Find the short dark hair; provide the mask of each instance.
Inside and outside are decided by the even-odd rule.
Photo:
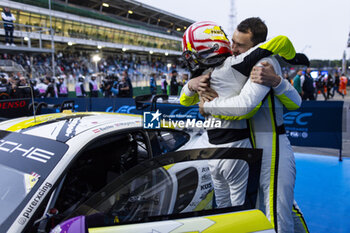
[[[251,41],[256,45],[260,43],[265,41],[267,37],[268,30],[266,24],[258,17],[252,17],[244,20],[237,26],[237,30],[244,33],[248,33],[251,32],[252,34],[252,36]]]

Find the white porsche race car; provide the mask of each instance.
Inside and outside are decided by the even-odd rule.
[[[153,230],[157,232],[218,232],[274,232],[272,226],[261,212],[254,209],[256,198],[261,162],[261,151],[252,149],[217,148],[189,149],[201,135],[201,131],[194,131],[164,128],[148,130],[144,129],[141,116],[121,114],[95,113],[75,113],[68,112],[21,118],[0,123],[0,232],[149,232]],[[242,159],[249,164],[249,177],[245,204],[223,209],[216,208],[213,185],[208,165],[208,161],[214,159]]]

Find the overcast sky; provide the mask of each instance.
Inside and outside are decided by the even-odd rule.
[[[310,59],[341,59],[345,49],[346,49],[348,59],[350,56],[350,50],[346,48],[347,41],[350,30],[350,0],[296,0],[292,1],[282,0],[235,0],[236,20],[239,22],[248,17],[257,16],[263,19],[269,28],[268,38],[279,35],[285,35],[289,37],[293,43],[297,51],[306,53]],[[230,0],[136,0],[138,1],[196,21],[209,20],[214,21],[223,26],[224,30],[231,35],[228,31],[229,27]]]

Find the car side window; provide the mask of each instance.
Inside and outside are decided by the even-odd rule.
[[[207,148],[175,151],[163,156],[152,158],[134,167],[116,179],[78,207],[66,219],[84,215],[77,221],[87,225],[85,229],[119,225],[114,229],[129,229],[127,224],[151,222],[177,219],[218,214],[229,211],[231,212],[254,209],[256,205],[262,154],[262,150],[243,148],[221,148]],[[247,167],[248,175],[239,178],[248,181],[241,184],[243,189],[235,190],[243,199],[238,202],[232,203],[233,206],[219,205],[213,194],[221,189],[216,185],[220,180],[219,174],[226,171],[225,167],[230,167],[238,162]],[[231,175],[241,175],[239,171],[232,171]],[[68,221],[59,226],[65,226],[72,223]],[[139,230],[144,226],[136,224]]]
[[[194,213],[202,211],[211,211],[217,209],[216,205],[213,205],[214,189],[209,168],[209,161],[216,162],[231,162],[230,158],[225,160],[202,160],[179,162],[167,165],[162,165],[156,161],[148,161],[140,167],[135,167],[136,170],[131,170],[132,174],[126,177],[121,177],[99,192],[78,208],[71,216],[85,215],[88,227],[98,227],[106,225],[113,225],[117,223],[123,223],[144,221],[153,217],[190,213]]]
[[[161,129],[162,130],[151,130],[147,131],[150,137],[153,155],[156,156],[166,154],[166,153],[175,151],[189,141],[190,137],[187,133],[183,132],[182,131]]]
[[[74,210],[79,205],[111,182],[116,178],[141,162],[149,158],[149,150],[147,147],[146,138],[144,133],[138,131],[136,132],[124,133],[99,139],[88,146],[79,156],[69,169],[67,173],[58,197],[55,207],[61,213],[57,218],[64,218]]]
[[[194,197],[199,182],[198,173],[197,169],[193,167],[188,167],[176,173],[177,185],[178,183],[178,188],[174,210],[175,213],[179,213],[182,211],[190,204]]]

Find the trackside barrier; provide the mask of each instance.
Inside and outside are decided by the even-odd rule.
[[[284,120],[286,132],[293,146],[332,148],[339,150],[339,160],[342,161],[342,129],[343,101],[304,101],[300,109],[293,111],[284,110]],[[58,106],[64,101],[74,101],[74,106],[75,111],[92,111],[113,112],[135,114],[141,114],[145,111],[150,110],[141,106],[137,109],[135,104],[135,100],[131,98],[45,98],[43,99],[35,99],[36,102],[44,102]],[[178,104],[173,104],[158,102],[157,107],[162,115],[173,120],[204,119],[199,113],[198,107],[185,107]],[[14,100],[0,101],[0,118],[12,118],[27,115],[31,115],[28,111],[28,106],[30,103],[30,99],[21,99],[19,100]],[[45,113],[60,112],[59,106],[55,109],[42,109],[41,114]],[[146,97],[140,102],[147,102]]]
[[[27,98],[29,99],[18,99],[4,100],[0,100],[0,118],[5,119],[7,119],[19,117],[26,116],[30,113],[28,113],[30,102],[31,104],[31,99]]]
[[[317,147],[339,149],[339,160],[342,161],[342,146],[343,112],[343,101],[303,101],[301,108],[294,111],[285,111],[284,118],[284,122],[287,134],[292,145],[307,147]]]

